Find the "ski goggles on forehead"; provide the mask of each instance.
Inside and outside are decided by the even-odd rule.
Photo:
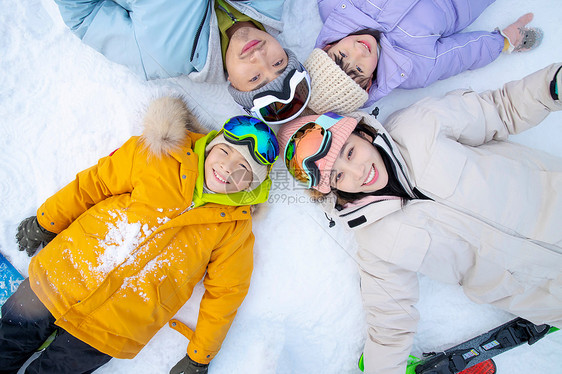
[[[304,109],[308,103],[310,97],[311,87],[309,74],[301,64],[302,72],[295,69],[285,77],[283,84],[283,89],[281,92],[275,91],[267,91],[257,94],[253,100],[253,106],[249,111],[251,115],[256,117],[269,124],[282,124],[296,118]]]
[[[332,134],[328,129],[344,117],[330,112],[322,115],[313,122],[308,122],[296,131],[289,140],[284,150],[284,158],[286,166],[292,176],[297,180],[305,184],[310,188],[317,186],[321,178],[321,170],[317,167],[316,162],[326,156],[330,149],[332,138]]]
[[[221,130],[226,140],[237,145],[239,144],[248,146],[251,154],[255,161],[262,165],[271,166],[277,159],[279,152],[279,145],[275,134],[271,128],[261,121],[253,117],[247,116],[236,116],[228,120]]]

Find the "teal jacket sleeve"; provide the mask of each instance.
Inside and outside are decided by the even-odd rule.
[[[167,78],[187,74],[204,67],[207,54],[212,2],[207,0],[187,1],[165,0],[55,0],[59,8],[62,18],[71,31],[86,43],[107,57],[111,61],[124,65],[146,79]]]

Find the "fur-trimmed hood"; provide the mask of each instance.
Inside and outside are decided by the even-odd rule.
[[[144,128],[143,133],[140,138],[141,142],[151,156],[160,157],[170,154],[184,146],[190,136],[194,142],[190,148],[203,159],[206,145],[216,134],[216,130],[211,132],[202,125],[190,111],[182,99],[177,97],[162,97],[153,101],[149,106],[143,122]],[[271,180],[268,176],[258,187],[251,191],[241,191],[237,193],[225,195],[221,194],[204,194],[203,189],[203,162],[199,161],[199,176],[195,193],[193,199],[197,206],[204,203],[211,202],[223,205],[250,205],[253,213],[255,205],[266,201],[271,187]],[[207,134],[207,136],[193,135],[188,133]]]
[[[177,97],[168,97],[159,98],[153,101],[149,106],[143,122],[144,128],[141,140],[151,154],[158,156],[168,153],[180,147],[187,137],[187,131],[204,134],[209,132],[196,118],[187,107],[183,100]]]

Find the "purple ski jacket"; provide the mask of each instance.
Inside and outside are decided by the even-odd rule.
[[[381,32],[379,60],[375,79],[369,91],[369,97],[363,108],[367,107],[388,94],[396,87],[410,89],[424,87],[434,82],[460,73],[466,70],[482,67],[496,59],[502,51],[504,44],[504,37],[497,31],[490,32],[480,31],[459,33],[470,24],[495,0],[399,0],[318,0],[318,6],[323,25],[316,42],[316,48],[322,48],[354,32],[366,29],[375,29]]]

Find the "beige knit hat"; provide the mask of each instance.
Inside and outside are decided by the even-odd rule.
[[[311,53],[305,62],[304,66],[310,75],[312,92],[308,107],[318,114],[329,112],[335,112],[339,114],[345,114],[353,112],[362,107],[368,99],[368,93],[363,89],[350,77],[321,49],[315,48]]]

